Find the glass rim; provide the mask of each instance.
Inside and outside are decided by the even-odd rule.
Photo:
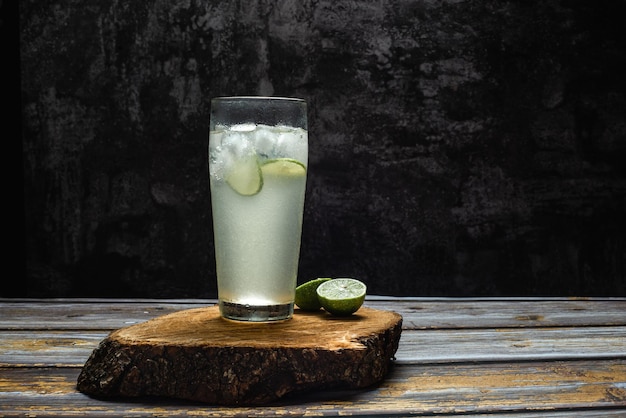
[[[243,100],[247,100],[256,101],[254,100],[263,101],[271,100],[280,101],[305,102],[305,99],[293,97],[275,96],[219,96],[211,99],[211,101],[222,101]]]

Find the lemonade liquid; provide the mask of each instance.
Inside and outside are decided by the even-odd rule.
[[[222,316],[233,319],[255,321],[287,319],[292,315],[298,268],[306,178],[307,150],[307,132],[302,129],[256,125],[248,125],[219,129],[211,132],[209,144],[210,156],[210,181],[214,229],[219,304]]]

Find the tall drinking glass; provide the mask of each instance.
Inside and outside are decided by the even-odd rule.
[[[308,156],[307,109],[305,100],[290,98],[259,97],[221,97],[212,99],[211,106],[209,145],[209,171],[213,218],[219,304],[221,315],[225,318],[244,321],[271,321],[288,319],[292,317],[299,258]]]

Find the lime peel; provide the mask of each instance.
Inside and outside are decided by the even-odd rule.
[[[322,307],[316,292],[319,285],[331,279],[332,278],[316,278],[318,279],[311,280],[296,287],[295,298],[295,304],[301,309],[305,311],[317,311]]]
[[[322,283],[317,287],[316,292],[321,306],[328,312],[336,316],[348,316],[357,311],[362,305],[365,299],[367,288],[365,284],[358,280],[350,278],[339,278],[327,281]]]
[[[263,179],[260,166],[256,155],[245,158],[239,159],[233,163],[234,164],[227,176],[226,181],[233,190],[239,194],[245,196],[250,196],[258,194],[261,190],[263,186]]]
[[[306,166],[300,161],[290,158],[279,158],[268,160],[262,163],[261,168],[262,173],[264,176],[269,175],[294,176],[302,176],[306,174]]]
[[[262,190],[264,183],[264,176],[284,176],[293,177],[306,175],[306,166],[298,160],[287,158],[270,159],[261,163],[255,154],[243,158],[237,159],[233,164],[226,177],[226,181],[235,192],[243,196],[253,196],[257,194]]]

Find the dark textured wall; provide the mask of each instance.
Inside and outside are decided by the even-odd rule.
[[[310,156],[300,274],[301,281],[320,276],[355,276],[368,283],[370,293],[405,295],[613,295],[626,293],[626,45],[623,38],[626,1],[392,0],[388,1],[260,0],[30,1],[19,2],[27,267],[24,296],[80,296],[205,297],[216,294],[207,165],[207,133],[210,97],[221,95],[277,95],[303,97],[309,102]]]

